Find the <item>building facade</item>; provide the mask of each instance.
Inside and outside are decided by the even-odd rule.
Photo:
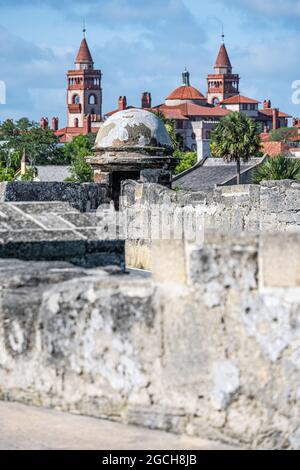
[[[142,95],[140,108],[145,110],[160,111],[166,118],[174,121],[181,144],[183,150],[197,151],[199,160],[210,155],[210,141],[211,133],[217,124],[222,118],[235,111],[244,113],[260,124],[261,131],[264,136],[263,140],[267,140],[270,132],[275,129],[288,126],[289,115],[272,106],[270,100],[264,100],[262,108],[258,100],[240,94],[240,75],[234,72],[223,37],[223,41],[220,47],[215,63],[213,73],[207,74],[207,91],[205,95],[190,83],[190,73],[186,69],[182,75],[182,84],[170,93],[162,104],[156,106],[152,105],[151,93],[145,91]],[[102,111],[102,71],[94,68],[94,62],[86,39],[84,34],[75,62],[75,67],[67,72],[67,127],[59,129],[59,122],[57,117],[52,118],[51,127],[62,142],[68,142],[78,135],[86,135],[90,133],[97,133],[104,121],[116,113],[135,108],[128,105],[125,95],[119,97],[117,107],[103,116]],[[47,118],[41,118],[41,127],[48,127],[49,123]]]
[[[233,74],[231,62],[229,58],[225,44],[223,43],[221,46],[214,68],[215,69],[213,74],[209,74],[207,78],[208,91],[207,92],[207,103],[217,106],[223,101],[234,96],[239,96],[239,86],[240,78],[238,74]]]
[[[75,61],[74,68],[67,72],[67,126],[63,128],[59,128],[59,119],[56,117],[52,118],[51,127],[59,138],[61,142],[68,142],[78,135],[87,135],[91,133],[97,133],[103,121],[102,116],[102,73],[100,69],[95,69],[93,59],[86,39],[84,29],[84,35],[77,55]],[[41,127],[45,128],[49,126],[48,118],[42,118],[40,122]]]
[[[211,133],[221,119],[232,112],[242,112],[259,123],[261,131],[269,136],[270,131],[283,127],[287,127],[290,116],[277,108],[273,108],[270,100],[265,100],[262,108],[258,100],[244,96],[240,94],[240,76],[234,73],[226,47],[223,41],[220,48],[215,64],[213,74],[208,74],[207,81],[208,86],[206,96],[190,84],[190,75],[186,70],[183,74],[183,84],[177,88],[166,98],[165,103],[153,108],[162,112],[167,119],[175,120],[176,131],[182,142],[183,150],[197,151],[199,160],[210,156],[210,141]]]
[[[84,121],[84,116],[91,115],[92,127],[95,127],[95,123],[102,123],[102,91],[101,84],[102,74],[100,70],[95,70],[93,60],[85,37],[82,41],[80,48],[75,61],[75,69],[69,70],[67,75],[68,85],[67,93],[68,115],[68,127],[73,128],[83,127]]]

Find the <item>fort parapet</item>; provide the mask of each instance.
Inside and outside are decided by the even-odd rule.
[[[91,271],[67,264],[40,262],[35,263],[12,260],[0,261],[1,293],[0,332],[0,398],[60,409],[68,411],[223,441],[251,448],[300,448],[299,383],[300,327],[298,315],[300,304],[300,281],[299,234],[266,235],[238,236],[213,236],[201,247],[168,242],[156,242],[154,247],[157,263],[153,268],[153,279],[142,279],[134,276],[112,275],[100,269]]]
[[[152,278],[124,273],[124,241],[108,240],[95,229],[99,221],[108,229],[110,221],[104,213],[84,214],[60,202],[44,203],[1,203],[0,265],[0,399],[48,407],[226,442],[246,448],[261,449],[300,449],[300,320],[300,239],[299,226],[300,200],[299,183],[285,181],[254,186],[227,187],[206,193],[173,192],[158,185],[129,182],[122,187],[127,197],[121,208],[137,205],[139,210],[171,201],[182,207],[199,208],[203,215],[205,233],[201,244],[193,243],[184,237],[180,240],[146,240],[131,239],[136,257],[141,244],[151,258]],[[57,250],[58,241],[63,241],[71,249]],[[127,223],[134,228],[138,220],[133,217]],[[42,251],[31,250],[35,243]]]

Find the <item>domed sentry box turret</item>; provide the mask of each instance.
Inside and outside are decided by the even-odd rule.
[[[173,149],[171,140],[162,121],[154,114],[148,111],[140,109],[129,109],[114,114],[102,125],[98,133],[94,150],[94,156],[88,157],[87,161],[93,168],[95,182],[105,183],[109,185],[112,197],[117,207],[119,199],[122,181],[130,179],[145,182],[154,182],[171,188],[172,172],[179,160],[172,157]]]

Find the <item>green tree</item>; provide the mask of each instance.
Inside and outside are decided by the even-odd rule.
[[[261,144],[259,127],[255,121],[244,114],[243,113],[233,112],[220,121],[212,133],[212,144],[211,148],[214,156],[222,157],[227,162],[235,161],[237,165],[237,184],[240,184],[241,161],[248,161],[250,157],[257,156],[260,152]]]
[[[89,136],[77,136],[71,142],[66,144],[64,150],[66,158],[70,159],[71,163],[70,171],[72,176],[65,181],[72,182],[77,182],[81,183],[93,181],[93,171],[90,165],[86,162],[85,157],[86,157],[92,154],[92,149],[93,145]]]
[[[22,155],[25,150],[32,165],[37,164],[62,164],[69,163],[64,159],[64,155],[59,144],[59,139],[51,129],[41,129],[38,124],[26,118],[22,118],[15,122],[11,120],[6,120],[0,127],[0,136],[2,143],[0,150],[0,161],[7,166],[11,166],[15,171],[19,168]]]
[[[0,163],[0,182],[10,182],[14,181],[15,177],[15,173],[13,169],[11,168],[3,167]]]
[[[0,129],[0,136],[1,140],[4,140],[12,136],[16,133],[16,127],[13,120],[9,119],[7,119],[1,124]]]
[[[270,140],[273,141],[287,143],[294,137],[297,136],[297,129],[295,128],[278,128],[280,129],[273,130],[270,135]]]
[[[294,180],[300,181],[300,161],[286,156],[287,155],[280,155],[276,157],[270,157],[261,165],[254,171],[252,178],[253,183],[258,184],[264,180],[281,180],[285,179]]]
[[[33,167],[31,167],[27,169],[25,174],[21,176],[21,181],[26,182],[30,182],[34,181],[34,179],[37,175],[37,169]]]
[[[192,167],[197,163],[197,152],[183,152],[176,150],[173,156],[180,159],[180,161],[176,167],[175,170],[175,175],[179,174]]]

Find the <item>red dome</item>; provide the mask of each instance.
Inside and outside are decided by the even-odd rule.
[[[166,99],[169,100],[200,100],[205,101],[206,99],[199,90],[191,86],[183,85],[173,91]]]

